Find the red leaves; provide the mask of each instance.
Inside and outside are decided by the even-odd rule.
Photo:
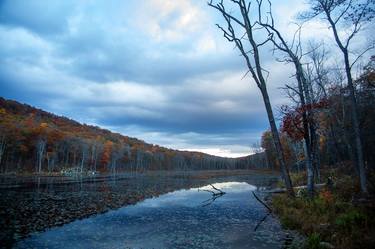
[[[315,112],[316,110],[323,109],[328,107],[328,101],[324,99],[316,103],[306,105],[298,107],[294,109],[287,106],[283,106],[282,109],[285,114],[283,118],[282,126],[281,131],[287,133],[289,137],[295,141],[299,141],[304,138],[303,119],[303,115],[309,112]],[[308,119],[307,122],[311,122],[311,116],[307,115],[306,118]]]

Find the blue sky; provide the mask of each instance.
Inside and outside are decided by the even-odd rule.
[[[221,21],[219,14],[209,7],[204,0],[85,1],[67,0],[63,1],[3,0],[0,5],[0,96],[28,103],[37,107],[87,123],[96,125],[153,143],[177,149],[197,150],[223,156],[237,156],[249,154],[253,143],[259,141],[261,133],[268,128],[267,118],[259,92],[249,77],[242,79],[246,69],[241,57],[223,37],[214,24]],[[289,102],[278,88],[291,81],[292,68],[276,62],[269,51],[265,51],[264,64],[271,73],[269,80],[269,89],[274,108]],[[291,35],[295,27],[291,24],[293,16],[305,7],[302,0],[274,1],[275,18],[279,17],[281,30]],[[305,39],[320,37],[325,40],[325,28],[317,21],[311,24]]]

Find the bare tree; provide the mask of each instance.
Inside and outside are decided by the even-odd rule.
[[[348,87],[350,94],[351,109],[352,123],[354,132],[356,153],[356,165],[359,171],[361,190],[363,194],[367,194],[367,188],[365,168],[360,129],[358,113],[358,107],[352,73],[352,68],[357,61],[368,51],[373,48],[373,45],[366,48],[353,59],[350,55],[352,51],[350,47],[352,41],[365,26],[365,24],[371,22],[375,16],[374,7],[374,0],[310,0],[309,3],[311,7],[309,11],[301,14],[301,18],[307,20],[315,17],[322,16],[328,22],[329,26],[332,31],[336,44],[341,52],[344,59],[345,71]]]
[[[114,175],[116,175],[118,163],[118,161],[124,158],[125,154],[128,155],[129,155],[130,150],[128,145],[121,142],[119,142],[112,151],[110,166],[111,168],[111,173]]]
[[[315,141],[317,138],[312,109],[308,107],[313,103],[312,99],[311,88],[308,84],[302,62],[303,53],[300,39],[301,31],[301,27],[299,26],[293,37],[292,41],[288,42],[284,36],[278,29],[275,24],[275,21],[272,12],[272,5],[270,0],[267,0],[268,6],[263,6],[263,0],[257,0],[258,10],[259,25],[265,28],[268,33],[268,37],[276,49],[286,56],[280,61],[293,64],[295,68],[295,75],[298,85],[297,90],[287,85],[287,88],[292,90],[297,93],[302,112],[302,118],[303,130],[305,145],[305,152],[306,158],[305,158],[307,173],[307,188],[311,197],[314,193],[314,169],[319,166],[313,166],[313,162],[316,163],[316,156]],[[266,7],[267,11],[262,10]],[[262,12],[266,12],[265,16]]]
[[[56,160],[57,158],[57,153],[54,151],[48,151],[46,152],[47,166],[48,172],[50,172],[54,169]]]
[[[81,175],[83,172],[83,170],[87,156],[88,152],[88,141],[84,140],[81,140],[80,143],[81,151],[81,155],[80,170]]]
[[[91,157],[90,164],[91,162],[90,170],[96,173],[97,169],[98,159],[100,153],[102,153],[103,148],[103,144],[100,142],[94,139],[91,145]]]
[[[5,135],[1,134],[3,135],[0,135],[0,166],[2,161],[2,160],[6,147],[7,144],[6,143]]]
[[[96,166],[98,154],[98,144],[96,140],[92,140],[90,144],[90,171],[96,171]]]
[[[266,78],[264,75],[265,71],[262,66],[260,55],[260,47],[270,41],[268,37],[263,41],[259,42],[254,38],[254,33],[259,27],[256,22],[252,22],[250,17],[251,5],[252,1],[247,2],[244,0],[230,0],[231,3],[235,5],[240,13],[241,18],[237,18],[233,15],[225,8],[223,0],[215,4],[212,0],[208,4],[208,5],[219,11],[222,15],[228,26],[225,28],[217,24],[218,28],[222,30],[226,39],[230,42],[235,43],[236,47],[241,53],[242,56],[245,60],[248,70],[255,82],[261,92],[267,113],[269,122],[271,129],[274,144],[277,154],[277,158],[286,187],[290,196],[294,196],[294,193],[288,169],[286,165],[282,147],[274,116],[267,89]],[[250,50],[246,49],[250,46]]]
[[[46,146],[46,140],[43,138],[39,138],[36,144],[37,162],[37,172],[40,173],[41,173],[42,167],[42,162],[44,157]]]

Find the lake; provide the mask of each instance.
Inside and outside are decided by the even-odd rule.
[[[51,228],[44,232],[36,233],[16,243],[13,248],[146,248],[282,248],[285,238],[285,233],[276,219],[270,215],[266,217],[268,211],[252,196],[252,191],[256,191],[256,187],[245,182],[230,181],[212,184],[226,193],[214,196],[210,191],[218,192],[209,185],[185,190],[179,190],[164,194],[157,197],[146,199],[138,203],[69,223],[59,227]]]

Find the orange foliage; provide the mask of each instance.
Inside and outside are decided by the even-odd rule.
[[[332,192],[328,190],[325,190],[321,191],[319,195],[321,199],[322,198],[327,204],[332,203],[333,203],[334,199],[334,197],[332,193],[330,193]]]
[[[103,167],[103,171],[104,170],[106,166],[110,163],[111,155],[112,151],[113,143],[112,141],[107,140],[104,145],[104,147],[101,159],[100,160],[101,166]]]

